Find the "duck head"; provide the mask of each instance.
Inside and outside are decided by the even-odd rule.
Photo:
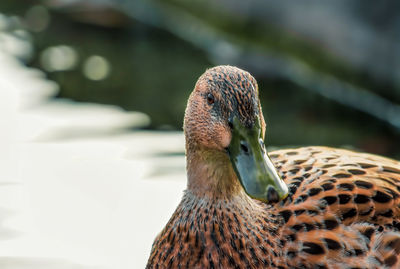
[[[252,198],[267,202],[275,202],[287,196],[288,188],[280,177],[268,156],[264,143],[266,125],[264,120],[258,95],[258,86],[256,80],[247,72],[233,66],[218,66],[206,71],[199,79],[189,99],[185,115],[184,126],[186,141],[187,166],[188,174],[188,190],[199,195],[227,196],[238,194],[244,191]]]

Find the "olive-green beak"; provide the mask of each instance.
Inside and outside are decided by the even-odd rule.
[[[234,117],[231,123],[232,133],[232,138],[228,150],[231,161],[238,178],[245,191],[250,197],[266,202],[276,202],[286,197],[288,193],[288,188],[278,174],[267,153],[261,134],[261,128],[259,118],[257,118],[255,123],[252,128],[248,128],[242,125],[238,118]]]

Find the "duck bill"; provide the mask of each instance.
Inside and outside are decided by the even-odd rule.
[[[228,150],[229,156],[238,178],[245,191],[250,197],[266,202],[276,202],[286,197],[288,193],[288,188],[278,174],[273,164],[268,155],[262,139],[260,123],[258,118],[252,128],[248,128],[242,125],[238,118],[234,116],[232,123],[232,138]]]

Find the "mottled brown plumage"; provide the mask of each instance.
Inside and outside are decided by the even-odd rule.
[[[187,155],[188,185],[181,202],[166,226],[154,241],[147,268],[400,268],[400,162],[379,156],[325,147],[311,147],[274,151],[269,154],[279,173],[289,187],[289,195],[283,200],[273,204],[267,204],[250,198],[240,185],[225,150],[231,138],[227,120],[229,113],[236,112],[244,124],[251,126],[255,115],[261,115],[256,82],[248,73],[234,67],[224,66],[208,70],[199,80],[189,100],[185,120],[185,130]],[[207,95],[210,91],[218,104],[219,112],[207,102]]]

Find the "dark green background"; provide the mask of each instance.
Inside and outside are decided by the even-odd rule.
[[[198,77],[208,68],[218,64],[236,65],[251,72],[258,80],[264,113],[268,124],[267,144],[279,147],[307,145],[322,145],[351,148],[400,158],[400,126],[392,125],[383,113],[386,107],[379,104],[379,98],[384,98],[394,106],[400,103],[400,90],[396,80],[396,75],[386,76],[398,63],[396,42],[400,32],[399,5],[396,1],[388,1],[383,4],[375,2],[351,1],[332,12],[346,12],[355,18],[347,27],[338,28],[335,21],[314,22],[306,33],[282,25],[282,19],[275,23],[273,17],[263,16],[263,12],[280,16],[279,9],[274,13],[261,1],[252,1],[244,12],[227,1],[149,1],[110,1],[111,5],[102,5],[95,1],[82,1],[78,4],[59,6],[51,5],[44,1],[4,1],[0,2],[0,12],[7,15],[19,15],[22,21],[31,7],[39,4],[47,8],[50,15],[50,23],[44,31],[32,33],[35,52],[25,64],[42,69],[39,59],[42,51],[51,46],[64,45],[73,47],[79,55],[79,63],[74,70],[47,73],[48,78],[57,82],[61,86],[58,97],[69,98],[77,101],[115,104],[127,110],[144,112],[150,116],[151,124],[146,128],[161,130],[181,130],[186,101]],[[348,47],[338,41],[338,50],[323,44],[331,44],[326,38],[342,32],[352,35],[351,28],[357,23],[362,28],[383,35],[393,47],[382,47],[385,59],[378,53],[375,59],[358,65],[337,52]],[[90,81],[82,73],[82,61],[91,55],[101,55],[109,61],[112,69],[109,77],[100,81]],[[288,18],[315,15],[310,12],[322,12],[325,7],[299,9],[282,4]],[[361,58],[369,59],[364,46],[370,45],[360,42],[359,49],[353,46],[345,53],[359,53]],[[386,60],[388,65],[388,71],[373,67],[377,62],[384,67]],[[295,5],[312,5],[316,1],[300,1]],[[372,100],[364,92],[374,94]],[[391,115],[395,119],[400,119],[400,115]]]

